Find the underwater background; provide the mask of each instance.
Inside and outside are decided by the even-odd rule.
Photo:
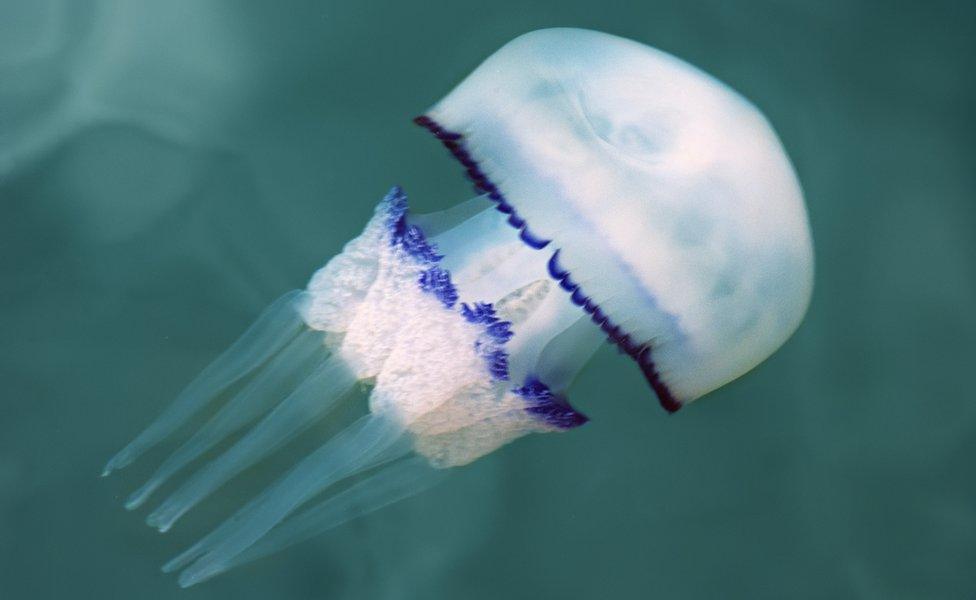
[[[0,598],[534,599],[539,598],[976,598],[976,397],[976,150],[976,5],[965,2],[748,1],[548,2],[304,2],[0,0]],[[813,303],[797,335],[757,370],[669,417],[660,409],[635,366],[608,346],[599,352],[571,390],[572,402],[593,420],[565,435],[529,436],[457,472],[438,488],[187,591],[158,569],[240,503],[220,494],[162,536],[120,505],[165,453],[158,451],[109,480],[97,477],[106,459],[139,431],[275,297],[298,286],[361,229],[386,189],[400,183],[419,212],[445,208],[473,195],[458,167],[438,143],[411,122],[498,47],[519,34],[546,26],[578,26],[623,35],[671,52],[727,82],[762,109],[779,133],[805,188],[818,260]]]

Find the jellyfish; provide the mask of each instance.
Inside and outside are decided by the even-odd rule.
[[[588,421],[566,398],[573,380],[596,350],[608,341],[634,362],[663,408],[671,413],[750,370],[777,349],[799,327],[812,290],[812,243],[801,189],[782,145],[760,111],[729,87],[678,58],[634,41],[594,31],[560,28],[529,32],[502,47],[415,122],[435,136],[460,163],[478,195],[440,213],[412,215],[405,192],[394,186],[380,202],[362,233],[313,275],[305,289],[285,294],[176,398],[160,417],[108,462],[104,474],[125,466],[192,420],[204,422],[125,503],[129,509],[140,506],[162,485],[197,461],[202,463],[146,519],[163,532],[203,499],[328,415],[360,383],[370,390],[364,414],[308,455],[218,527],[164,566],[166,572],[181,570],[179,584],[189,586],[430,487],[449,469],[465,465],[528,433],[566,432]]]

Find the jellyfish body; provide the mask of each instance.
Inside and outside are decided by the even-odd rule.
[[[162,416],[107,464],[107,474],[168,437],[218,397],[231,397],[127,502],[129,509],[141,505],[163,483],[237,432],[251,428],[193,475],[148,516],[149,523],[165,531],[187,510],[323,416],[359,382],[371,384],[368,413],[310,455],[265,492],[165,568],[182,569],[180,584],[189,585],[415,492],[433,483],[445,468],[464,465],[527,433],[571,430],[588,420],[565,400],[568,387],[589,358],[607,339],[635,360],[664,408],[672,411],[748,371],[779,347],[800,323],[812,286],[812,248],[802,194],[784,151],[761,113],[729,88],[678,59],[632,41],[586,30],[552,29],[529,33],[504,46],[416,122],[437,136],[464,167],[481,195],[439,214],[411,216],[404,192],[394,187],[380,203],[365,230],[313,276],[305,290],[290,293],[270,307],[248,332],[186,389]],[[347,478],[353,485],[315,504],[312,500]]]

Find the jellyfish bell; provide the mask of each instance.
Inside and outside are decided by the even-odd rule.
[[[420,120],[459,157],[472,177],[522,233],[557,258],[558,271],[570,279],[577,299],[590,299],[587,309],[599,307],[594,320],[608,324],[620,346],[642,362],[653,360],[657,395],[672,410],[741,375],[771,354],[799,326],[812,289],[812,248],[802,194],[790,164],[773,130],[755,107],[725,85],[679,59],[633,41],[586,30],[552,29],[526,34],[499,50]]]
[[[439,214],[411,215],[404,192],[394,187],[379,204],[363,232],[311,277],[305,290],[292,292],[273,304],[237,342],[190,384],[160,417],[107,464],[106,475],[161,442],[218,398],[227,400],[127,501],[129,509],[141,505],[165,482],[209,451],[214,456],[148,515],[148,523],[165,531],[193,506],[329,412],[359,381],[371,386],[367,414],[311,454],[222,525],[164,567],[181,570],[180,583],[188,586],[434,484],[446,468],[464,465],[527,433],[569,430],[588,420],[567,401],[567,389],[592,354],[608,339],[636,362],[663,407],[671,412],[748,371],[778,348],[800,323],[811,294],[813,253],[801,191],[782,146],[758,110],[723,84],[674,57],[629,40],[587,30],[550,29],[525,34],[503,47],[416,122],[434,134],[460,162],[481,195]]]

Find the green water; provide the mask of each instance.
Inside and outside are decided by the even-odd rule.
[[[976,9],[962,2],[726,1],[425,3],[4,1],[0,1],[0,541],[0,599],[140,598],[560,599],[619,598],[965,598],[976,596],[976,407],[969,379],[976,367],[976,167],[974,156]],[[818,259],[814,301],[803,327],[778,354],[749,375],[669,418],[657,407],[634,365],[608,348],[598,354],[572,390],[572,399],[593,421],[570,434],[526,438],[453,475],[446,483],[423,495],[188,591],[157,570],[241,501],[228,497],[208,503],[165,536],[154,532],[120,505],[161,457],[159,452],[109,480],[97,478],[104,461],[143,426],[272,299],[295,286],[360,230],[380,196],[394,182],[404,186],[419,211],[444,208],[471,195],[456,166],[432,139],[409,122],[492,51],[517,34],[552,24],[588,27],[635,38],[683,57],[736,87],[766,112],[793,158],[807,195]]]

